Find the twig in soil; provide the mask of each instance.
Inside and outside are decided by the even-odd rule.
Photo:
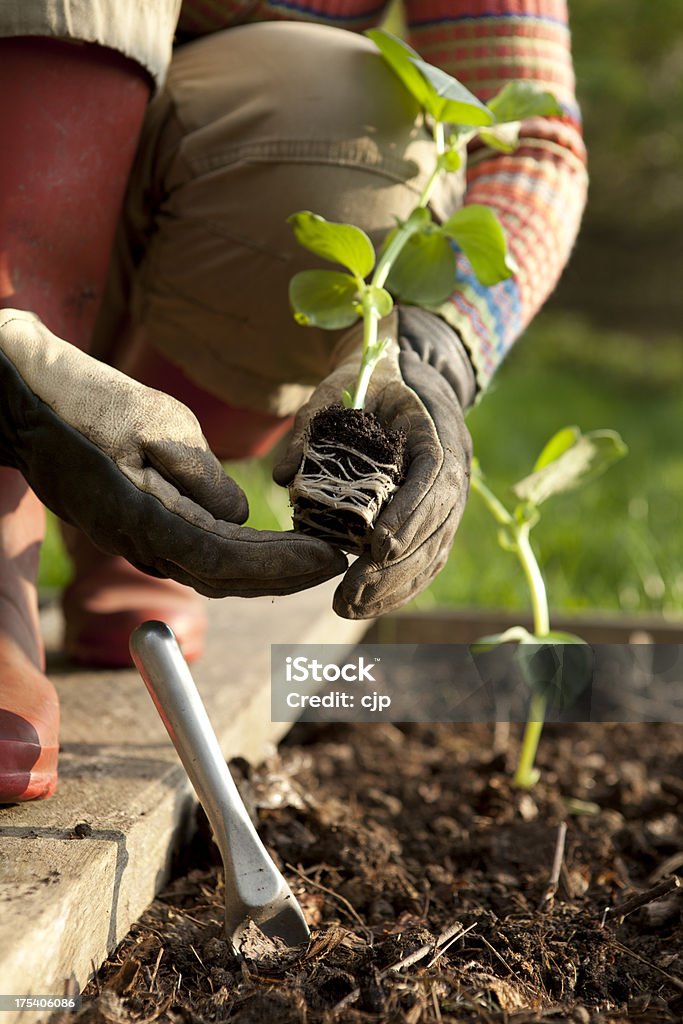
[[[455,931],[456,925],[439,936],[436,943],[436,952],[430,963],[426,966],[430,968],[446,953],[453,943],[467,934],[472,931],[475,926],[476,922],[466,928],[457,932]]]
[[[174,964],[172,970],[177,976],[173,983],[172,996],[174,1000],[179,994],[182,982],[183,977],[182,973],[177,971],[177,969]]]
[[[161,961],[165,951],[165,948],[162,946],[159,950],[157,957],[150,979],[150,991],[153,991],[156,981]]]
[[[502,956],[484,936],[480,935],[479,937],[484,943],[489,950],[500,962],[507,970],[509,974],[518,977],[515,972],[505,960]]]
[[[195,956],[202,968],[207,974],[206,967],[194,946],[190,942],[189,947],[190,949]]]
[[[653,884],[657,882],[665,876],[676,873],[683,865],[683,850],[673,854],[660,864],[656,870],[652,872],[648,879],[649,882]]]
[[[432,1000],[436,1019],[439,1023],[443,1020],[440,1008],[438,996],[436,990],[436,986],[433,984],[431,988],[431,992]]]
[[[566,822],[562,821],[558,827],[558,831],[551,873],[549,879],[548,883],[537,910],[541,911],[546,903],[553,900],[558,888],[561,870],[564,857],[567,829]]]
[[[94,960],[91,959],[91,972],[96,988],[97,996],[99,997],[101,993],[101,989],[98,968]]]
[[[391,973],[395,973],[420,961],[430,952],[435,952],[435,955],[427,966],[432,967],[443,953],[456,941],[471,931],[476,926],[476,922],[465,929],[458,923],[451,926],[440,934],[434,943],[425,944],[385,969],[380,975],[380,979],[384,979]],[[360,994],[360,988],[356,987],[350,992],[332,1008],[332,1012],[339,1010],[356,1001]]]
[[[627,916],[636,910],[663,897],[681,885],[681,882],[677,875],[672,875],[644,892],[635,895],[626,900],[623,904],[609,909],[611,913],[618,916],[620,923]]]
[[[663,976],[679,991],[683,992],[683,979],[677,976],[671,974],[650,961],[645,959],[626,946],[617,941],[613,941],[612,945],[621,952],[626,954],[651,969]]]
[[[330,889],[319,882],[315,881],[305,874],[302,870],[297,868],[290,864],[286,864],[287,868],[295,872],[303,880],[318,889],[324,892],[338,901],[348,910],[351,916],[361,928],[367,939],[370,946],[373,946],[374,938],[372,931],[367,927],[358,913],[350,902],[346,898]]]

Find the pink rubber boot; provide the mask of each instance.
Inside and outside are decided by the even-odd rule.
[[[9,141],[6,158],[0,161],[0,307],[23,308],[37,313],[52,331],[87,350],[106,277],[115,229],[150,90],[150,82],[139,65],[106,48],[31,37],[0,39],[0,99],[4,136]],[[17,470],[0,467],[0,803],[48,797],[57,785],[59,709],[56,691],[45,675],[39,628],[35,583],[45,519],[42,507]]]

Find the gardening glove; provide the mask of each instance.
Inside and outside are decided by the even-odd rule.
[[[0,463],[19,469],[41,500],[61,518],[84,531],[103,552],[122,555],[138,568],[154,576],[170,577],[209,597],[274,595],[294,592],[322,582],[346,569],[346,558],[321,541],[290,533],[262,532],[238,526],[248,515],[247,501],[241,489],[224,474],[191,411],[175,399],[140,384],[88,356],[50,332],[33,313],[4,309],[0,314]]]
[[[405,479],[376,520],[369,549],[350,566],[334,596],[334,610],[344,618],[369,618],[397,609],[426,587],[445,564],[467,500],[471,457],[471,440],[464,422],[464,411],[474,399],[475,383],[472,367],[457,334],[440,318],[419,308],[399,307],[379,325],[379,336],[392,339],[372,377],[364,410],[375,413],[385,427],[406,431],[408,468]],[[307,426],[319,408],[339,403],[342,391],[355,385],[362,344],[362,325],[356,325],[339,343],[336,369],[318,386],[309,402],[298,412],[287,452],[272,473],[277,483],[288,486],[299,468]]]

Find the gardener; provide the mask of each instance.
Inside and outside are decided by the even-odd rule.
[[[301,405],[296,430],[305,428],[308,398],[361,343],[357,329],[343,337],[296,326],[287,307],[287,281],[312,259],[295,244],[286,216],[305,208],[362,226],[376,242],[413,204],[432,160],[429,138],[411,98],[360,31],[382,20],[382,6],[355,0],[292,4],[186,0],[179,15],[176,55],[168,68],[180,0],[101,0],[77,6],[62,0],[9,0],[0,11],[0,74],[6,155],[0,165],[0,372],[3,396],[0,419],[0,801],[48,796],[55,788],[59,704],[44,671],[34,586],[46,504],[64,520],[76,577],[64,596],[67,653],[87,663],[127,664],[127,635],[144,618],[162,618],[172,625],[190,659],[200,652],[206,619],[194,591],[215,596],[290,593],[345,572],[334,601],[339,615],[365,618],[397,607],[423,588],[443,566],[464,507],[471,450],[462,415],[553,286],[570,252],[584,200],[585,178],[563,0],[407,0],[411,41],[427,60],[440,64],[486,100],[512,77],[537,81],[556,94],[567,116],[524,123],[521,146],[512,156],[481,149],[470,162],[465,202],[484,202],[497,210],[519,269],[513,280],[483,290],[460,258],[461,290],[437,314],[401,308],[389,324],[403,352],[389,395],[392,411],[409,419],[413,460],[409,475],[376,527],[371,552],[351,565],[321,541],[245,529],[246,499],[215,458],[261,455],[286,433]],[[463,199],[457,176],[450,175],[431,205],[444,218]],[[284,485],[295,470],[291,447],[275,474]]]

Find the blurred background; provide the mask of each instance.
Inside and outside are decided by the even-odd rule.
[[[511,354],[488,393],[468,418],[477,456],[494,490],[505,499],[507,487],[528,472],[548,437],[565,425],[617,429],[629,446],[629,455],[585,490],[551,500],[532,536],[546,579],[552,609],[592,609],[656,612],[671,616],[683,614],[683,530],[680,523],[683,480],[683,4],[678,0],[570,0],[576,71],[590,161],[591,195],[579,242],[559,288]],[[495,526],[477,496],[472,495],[447,568],[412,607],[427,610],[442,606],[527,608],[526,587],[513,557],[498,549]],[[270,482],[270,466],[235,464],[228,467],[248,493],[252,509],[250,524],[260,528],[290,529],[287,495]],[[47,589],[62,585],[70,571],[53,522],[43,556],[42,583]],[[397,32],[401,25],[394,11],[390,27]]]

